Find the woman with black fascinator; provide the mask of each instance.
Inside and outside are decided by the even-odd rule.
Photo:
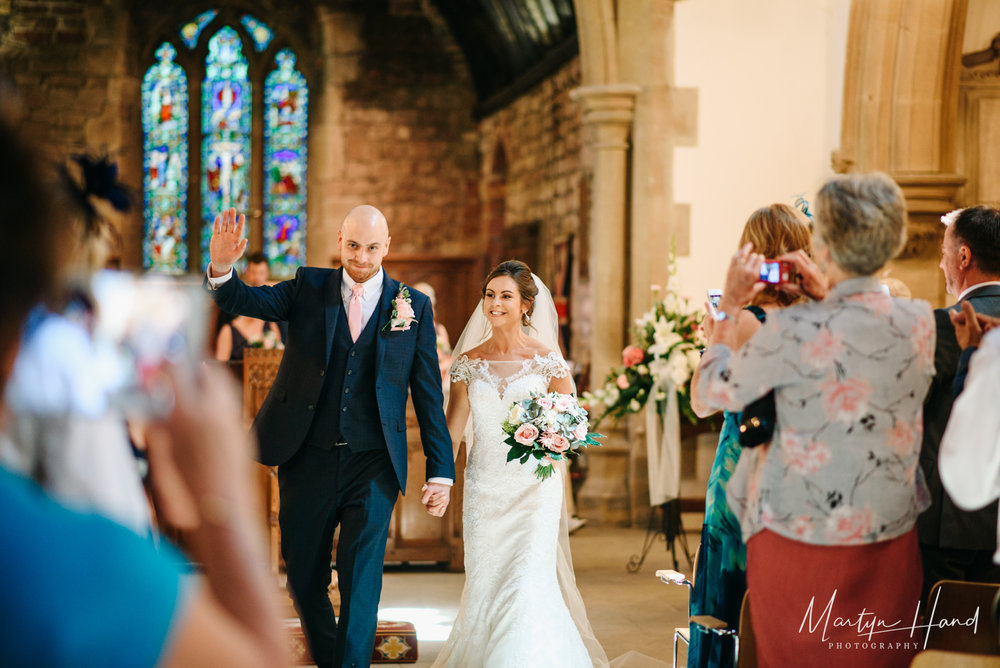
[[[144,536],[150,533],[151,518],[138,463],[132,448],[123,418],[110,408],[105,384],[107,373],[95,351],[92,328],[95,307],[86,285],[93,272],[104,267],[114,252],[115,228],[99,211],[127,211],[133,199],[128,190],[117,181],[117,167],[106,158],[76,156],[68,167],[59,168],[54,201],[59,208],[68,254],[63,271],[56,278],[56,289],[47,304],[38,304],[30,314],[22,335],[22,344],[7,387],[8,417],[0,431],[0,464],[35,479],[57,498],[73,507],[102,514]]]

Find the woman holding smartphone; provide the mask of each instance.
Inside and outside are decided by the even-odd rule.
[[[705,516],[696,569],[697,576],[691,594],[691,615],[710,615],[726,621],[733,629],[738,626],[740,608],[746,588],[746,548],[742,540],[739,522],[727,503],[726,488],[740,456],[739,431],[739,413],[725,411],[717,450],[708,481]],[[740,240],[740,247],[748,244],[757,252],[769,258],[800,250],[811,254],[809,220],[798,210],[785,204],[777,203],[755,210],[745,224]],[[758,330],[768,313],[797,301],[799,297],[781,290],[775,285],[767,285],[743,306],[736,318],[736,346],[740,346]],[[702,632],[691,627],[688,666],[711,666],[732,665],[732,639]],[[698,392],[700,366],[692,382],[692,406],[699,417],[707,417],[717,410],[704,402]],[[707,318],[706,326],[710,335],[714,318]]]
[[[862,667],[908,666],[919,644],[910,631],[920,598],[922,571],[915,527],[917,515],[930,504],[919,466],[922,404],[934,371],[934,317],[927,302],[893,298],[883,292],[877,274],[904,246],[907,208],[900,188],[887,175],[875,173],[843,175],[829,180],[817,194],[813,241],[816,262],[798,250],[778,259],[791,261],[799,279],[782,287],[813,299],[773,313],[754,336],[740,345],[735,319],[742,305],[762,289],[759,272],[765,258],[746,244],[732,258],[716,321],[700,368],[699,397],[709,405],[736,412],[768,391],[774,391],[777,418],[770,446],[743,451],[726,491],[729,504],[739,519],[747,549],[747,577],[759,664],[770,666],[809,665]]]

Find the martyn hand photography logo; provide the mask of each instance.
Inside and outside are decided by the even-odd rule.
[[[828,644],[830,649],[924,649],[934,629],[967,627],[971,636],[978,631],[980,612],[979,605],[969,611],[969,616],[936,616],[941,590],[940,586],[936,591],[926,618],[921,619],[919,602],[915,605],[912,619],[886,619],[865,608],[846,616],[834,614],[837,592],[835,588],[822,611],[817,613],[816,596],[811,597],[799,628],[799,633],[820,634],[819,640]],[[831,629],[856,629],[857,642],[839,638],[835,641],[831,640]],[[898,635],[882,635],[905,633],[905,638]]]

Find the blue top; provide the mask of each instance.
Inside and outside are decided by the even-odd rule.
[[[63,666],[104,668],[154,666],[158,661],[180,607],[183,560],[173,549],[157,550],[151,543],[127,529],[99,516],[74,512],[54,502],[34,483],[0,468],[0,506],[3,510],[0,546],[0,666]]]

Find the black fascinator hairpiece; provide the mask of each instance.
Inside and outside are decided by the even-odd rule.
[[[106,157],[94,158],[84,155],[78,155],[73,158],[81,168],[84,182],[84,194],[96,196],[109,202],[113,208],[120,212],[125,212],[131,207],[133,199],[130,191],[118,181],[118,167]]]
[[[75,155],[72,159],[79,167],[82,178],[82,187],[79,179],[74,179],[65,168],[61,170],[69,192],[85,214],[88,228],[93,229],[99,226],[98,221],[99,215],[90,200],[91,196],[106,200],[116,211],[125,212],[131,208],[134,198],[130,190],[118,181],[118,166],[107,157],[94,157],[86,155]]]

